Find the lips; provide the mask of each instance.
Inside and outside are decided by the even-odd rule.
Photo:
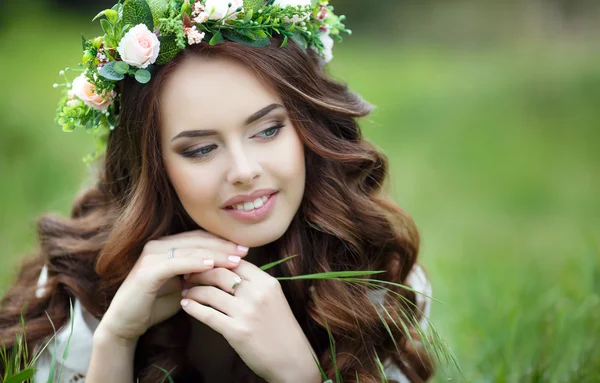
[[[237,205],[238,204],[242,204],[246,202],[252,202],[258,198],[265,196],[269,197],[274,194],[278,192],[277,190],[273,189],[260,189],[255,191],[248,195],[243,195],[241,194],[227,200],[222,206],[223,209],[227,209],[228,207]]]
[[[268,199],[266,200],[264,200],[263,203],[263,207],[268,200],[272,195],[273,195],[277,193],[274,193],[260,197],[256,197],[262,199],[265,197]],[[226,205],[225,209],[230,210],[237,210],[235,206],[235,205],[242,204],[242,205],[245,203],[238,203],[238,204],[227,206]],[[256,198],[253,200],[247,202],[252,202],[256,200]]]

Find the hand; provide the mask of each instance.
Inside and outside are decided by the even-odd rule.
[[[321,382],[319,370],[313,358],[314,351],[293,314],[279,283],[279,281],[250,262],[242,260],[239,266],[233,269],[218,268],[191,275],[187,282],[191,284],[200,284],[204,286],[193,286],[181,293],[185,298],[181,302],[186,312],[222,335],[242,359],[255,373],[269,382]],[[233,292],[234,278],[239,275],[243,280]]]
[[[197,230],[164,237],[150,241],[145,246],[134,266],[120,286],[99,325],[100,332],[105,335],[128,342],[134,342],[152,326],[171,317],[181,310],[180,299],[183,282],[180,275],[210,270],[217,266],[223,268],[237,267],[238,263],[230,262],[229,255],[244,257],[247,253],[248,248],[240,248],[234,243],[220,238],[203,230]],[[167,255],[170,248],[174,248],[174,259],[168,259]]]

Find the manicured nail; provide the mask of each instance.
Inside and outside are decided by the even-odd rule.
[[[190,289],[184,289],[182,292],[182,296],[185,297],[187,293],[189,290]]]
[[[240,245],[237,246],[238,250],[239,250],[243,252],[247,252],[249,249],[250,248]]]
[[[189,302],[189,300],[187,299],[182,299],[184,300],[180,300],[182,301],[180,302],[182,306],[186,306]]]
[[[205,265],[208,266],[214,266],[214,260],[212,259],[205,259],[204,262]]]
[[[238,256],[234,256],[232,255],[228,257],[229,261],[233,263],[237,264],[239,263],[241,258]]]

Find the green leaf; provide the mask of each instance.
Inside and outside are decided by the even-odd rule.
[[[114,10],[110,9],[104,11],[106,12],[104,13],[110,23],[114,25],[115,24],[117,23],[118,19],[118,12]]]
[[[5,380],[4,383],[20,383],[24,382],[33,377],[34,373],[34,372],[33,368],[29,368],[22,370],[14,375],[13,375]]]
[[[160,48],[159,53],[157,59],[155,63],[158,65],[163,65],[170,61],[174,57],[179,53],[180,49],[177,45],[176,40],[176,36],[171,35],[169,36],[159,36],[158,39],[160,43]]]
[[[256,36],[249,30],[245,29],[240,29],[242,30],[237,30],[237,32],[244,36],[249,38],[250,40],[254,41],[256,40]]]
[[[101,19],[100,22],[102,28],[105,33],[106,34],[110,36],[114,35],[113,34],[113,27],[111,23],[106,19]]]
[[[254,47],[264,47],[270,45],[270,39],[261,37],[257,38],[253,40],[234,31],[229,30],[225,30],[223,33],[224,37],[232,41],[240,43],[247,46]]]
[[[82,49],[85,50],[86,50],[87,39],[82,35],[81,38],[82,36]]]
[[[104,10],[100,12],[92,19],[92,23],[93,22],[100,17],[104,15],[106,14],[104,13],[108,10]]]
[[[262,0],[244,0],[243,2],[243,6],[246,11],[250,10],[254,12],[264,5],[264,1]]]
[[[135,73],[135,79],[140,83],[144,84],[150,81],[151,77],[151,73],[148,71],[144,69],[138,69]]]
[[[264,30],[260,29],[254,31],[255,35],[259,36],[260,37],[266,38],[267,36],[267,35]]]
[[[305,38],[299,30],[295,30],[293,35],[292,38],[303,50],[306,50],[308,48],[308,44]]]
[[[223,34],[220,32],[222,31],[217,31],[210,40],[209,43],[211,46],[223,41],[224,39]]]
[[[149,4],[144,0],[126,0],[123,6],[123,24],[130,24],[134,26],[140,24],[145,24],[151,32],[154,30],[154,25],[153,16]]]
[[[161,18],[166,17],[168,9],[168,5],[167,1],[163,0],[146,0],[150,8],[153,19],[154,25],[159,25],[158,19]]]
[[[128,71],[130,67],[129,66],[126,62],[122,61],[116,61],[114,65],[114,71],[117,73],[124,74],[122,75],[127,74]]]
[[[99,74],[108,80],[117,81],[124,79],[124,75],[115,71],[114,68],[116,61],[111,61],[108,63],[103,65],[99,70]]]
[[[284,35],[284,38],[282,44],[281,43],[280,48],[282,48],[286,46],[288,41],[288,36],[286,35]]]
[[[181,13],[182,15],[186,14],[190,16],[191,16],[192,12],[193,11],[191,6],[189,2],[184,2],[181,8]]]
[[[250,10],[246,10],[246,13],[243,19],[244,24],[245,23],[248,23],[251,19],[253,15],[253,9],[248,9]]]

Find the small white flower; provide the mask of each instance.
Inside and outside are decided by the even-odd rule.
[[[333,54],[332,51],[334,43],[334,41],[332,37],[331,37],[329,33],[322,33],[318,35],[324,47],[322,51],[322,56],[325,62],[326,63],[330,62],[333,58]],[[316,48],[312,48],[315,50],[316,52]]]
[[[202,11],[194,18],[193,19],[194,23],[199,24],[201,24],[205,22],[209,19],[209,14],[206,12]]]
[[[187,35],[188,39],[188,44],[190,45],[200,43],[203,39],[205,35],[205,32],[200,32],[198,31],[196,26],[191,26],[193,27],[188,27],[184,28],[184,33]]]
[[[227,15],[228,19],[237,19],[237,8],[243,7],[243,0],[206,0],[205,5],[205,10],[209,15],[209,19],[213,20],[217,20],[223,18]],[[231,3],[231,7],[227,7],[229,3]]]
[[[138,24],[130,29],[124,36],[119,43],[117,50],[123,61],[130,65],[140,68],[145,68],[149,65],[155,62],[158,56],[160,48],[160,42],[155,34],[151,32],[145,24]]]

